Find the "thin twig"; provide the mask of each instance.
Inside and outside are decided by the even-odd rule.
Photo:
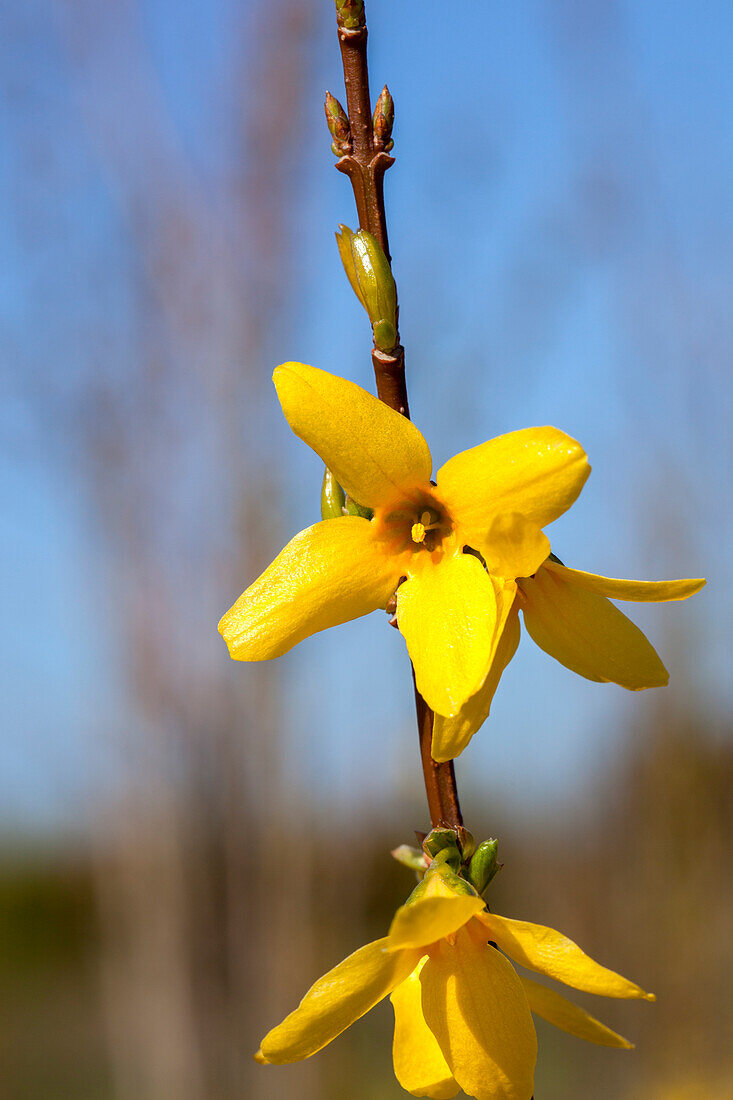
[[[372,122],[367,60],[367,31],[364,7],[360,0],[338,5],[338,33],[344,73],[350,134],[347,140],[348,151],[337,161],[336,167],[349,177],[353,189],[360,226],[376,238],[390,260],[383,193],[384,173],[395,161],[385,150],[383,136],[375,133]],[[434,715],[415,687],[416,708],[422,767],[432,827],[442,825],[461,830],[463,824],[452,761],[439,763],[432,759],[431,750]],[[390,407],[409,417],[403,349],[397,333],[395,347],[388,353],[373,347],[372,356],[378,396]]]

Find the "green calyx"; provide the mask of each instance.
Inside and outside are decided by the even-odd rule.
[[[476,845],[473,836],[463,828],[436,827],[424,838],[422,854],[418,849],[403,845],[391,853],[400,862],[416,871],[422,880],[415,889],[406,903],[410,904],[423,896],[432,876],[439,875],[453,893],[482,896],[502,865],[498,861],[498,840],[491,838]]]
[[[384,352],[391,352],[397,344],[396,309],[396,288],[389,263],[377,240],[364,229],[354,233],[348,226],[340,225],[336,238],[343,266],[353,290],[370,319],[376,346]]]
[[[458,873],[455,857],[459,856],[457,848],[444,848],[439,852],[429,865],[421,881],[412,892],[404,904],[409,905],[414,903],[426,895],[429,884],[434,877],[438,876],[454,894],[460,895],[477,896],[477,891],[463,876]]]

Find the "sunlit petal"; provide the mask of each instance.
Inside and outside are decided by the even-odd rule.
[[[486,907],[481,897],[466,895],[454,895],[449,897],[431,897],[421,898],[398,909],[392,922],[387,940],[387,950],[423,947],[455,932]]]
[[[475,555],[456,553],[434,554],[435,564],[429,562],[399,587],[397,594],[397,620],[414,666],[417,686],[429,706],[437,713],[449,716],[457,714],[464,702],[479,689],[489,671],[498,639],[497,622],[507,611],[505,605],[512,602],[499,581],[489,576]]]
[[[706,583],[705,579],[684,579],[665,581],[640,581],[611,578],[565,567],[559,563],[547,560],[545,567],[576,587],[613,599],[636,602],[663,602],[683,600],[698,592]]]
[[[435,945],[420,974],[423,1014],[454,1077],[466,1094],[479,1100],[530,1100],[533,1094],[533,1077],[537,1051],[536,1037],[527,1000],[518,977],[510,963],[495,949],[474,936],[469,925],[457,933],[454,947],[444,940]]]
[[[290,361],[275,369],[273,378],[284,413],[293,431],[319,455],[348,494],[361,504],[374,508],[392,499],[405,487],[429,484],[432,466],[430,451],[421,433],[409,420],[354,383],[308,365]]]
[[[605,1046],[632,1050],[634,1045],[554,990],[525,977],[521,977],[521,982],[526,994],[532,1012],[540,1016],[553,1025],[581,1039]]]
[[[565,666],[588,679],[600,682],[614,682],[630,690],[638,690],[665,685],[668,681],[668,673],[655,650],[641,631],[607,599],[587,589],[577,587],[558,572],[542,566],[534,578],[520,580],[520,589],[525,597],[522,606],[526,629],[537,645]]]
[[[636,998],[655,1000],[654,995],[647,993],[636,984],[596,962],[582,951],[571,939],[548,927],[503,917],[493,913],[483,913],[478,919],[484,924],[499,947],[516,962],[572,987],[587,992],[617,998]]]
[[[383,553],[374,537],[372,524],[359,517],[347,516],[318,523],[295,536],[266,570],[244,593],[220,621],[219,628],[234,659],[248,661],[271,659],[281,655],[310,635],[384,607],[399,578],[399,568]]]
[[[403,1089],[415,1096],[429,1097],[433,1100],[452,1100],[459,1091],[459,1087],[452,1075],[435,1038],[426,1023],[422,1011],[420,973],[425,957],[408,978],[393,990],[390,998],[395,1016],[393,1055],[395,1076]]]
[[[475,733],[488,718],[493,698],[504,670],[514,655],[520,640],[520,630],[518,610],[515,605],[509,613],[504,628],[501,633],[489,672],[481,688],[465,702],[456,716],[450,718],[435,714],[434,719],[432,745],[432,757],[439,762],[450,760],[460,755]]]
[[[408,977],[420,959],[420,952],[386,952],[386,939],[381,939],[359,949],[318,980],[307,993],[296,1010],[266,1035],[261,1044],[261,1053],[268,1063],[281,1064],[301,1060],[315,1053],[330,1042],[392,991],[397,985]]]
[[[454,456],[437,473],[438,488],[461,526],[478,539],[485,533],[493,517],[502,513],[518,512],[541,528],[564,513],[577,498],[591,470],[581,445],[564,433],[551,426],[524,429],[506,434]]]

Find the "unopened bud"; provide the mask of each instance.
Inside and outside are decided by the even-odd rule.
[[[351,131],[348,117],[341,104],[331,93],[327,91],[324,106],[328,128],[333,139],[332,150],[336,156],[343,156],[351,152],[352,148]]]
[[[480,895],[484,891],[500,868],[498,861],[498,840],[490,839],[481,843],[477,848],[470,861],[468,869],[468,878]]]
[[[396,325],[396,289],[389,262],[374,236],[362,229],[356,233],[342,224],[336,236],[339,251],[346,274],[357,297],[368,314],[372,326],[376,347],[385,352],[392,351],[397,342]]]
[[[394,102],[386,84],[377,101],[373,116],[373,139],[375,148],[389,153],[395,143],[390,139],[394,122]]]
[[[357,29],[365,24],[364,5],[363,0],[335,0],[337,13],[337,18],[339,25],[347,29]]]
[[[341,517],[344,513],[343,509],[345,504],[345,494],[343,489],[327,466],[324,471],[321,492],[321,516],[323,520]]]

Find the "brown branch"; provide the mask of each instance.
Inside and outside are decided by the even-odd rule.
[[[372,120],[367,61],[367,29],[363,5],[360,0],[339,4],[337,0],[339,40],[343,65],[350,133],[346,139],[347,152],[338,159],[336,167],[349,177],[353,189],[360,226],[375,237],[390,261],[383,193],[383,174],[395,161],[384,149],[389,143],[389,129],[375,133]],[[461,830],[463,823],[458,797],[453,762],[439,763],[432,759],[431,748],[434,716],[415,686],[415,697],[422,767],[432,827],[441,825]],[[409,409],[405,376],[404,353],[397,333],[395,349],[388,353],[373,347],[372,356],[378,396],[386,404],[409,418]]]

